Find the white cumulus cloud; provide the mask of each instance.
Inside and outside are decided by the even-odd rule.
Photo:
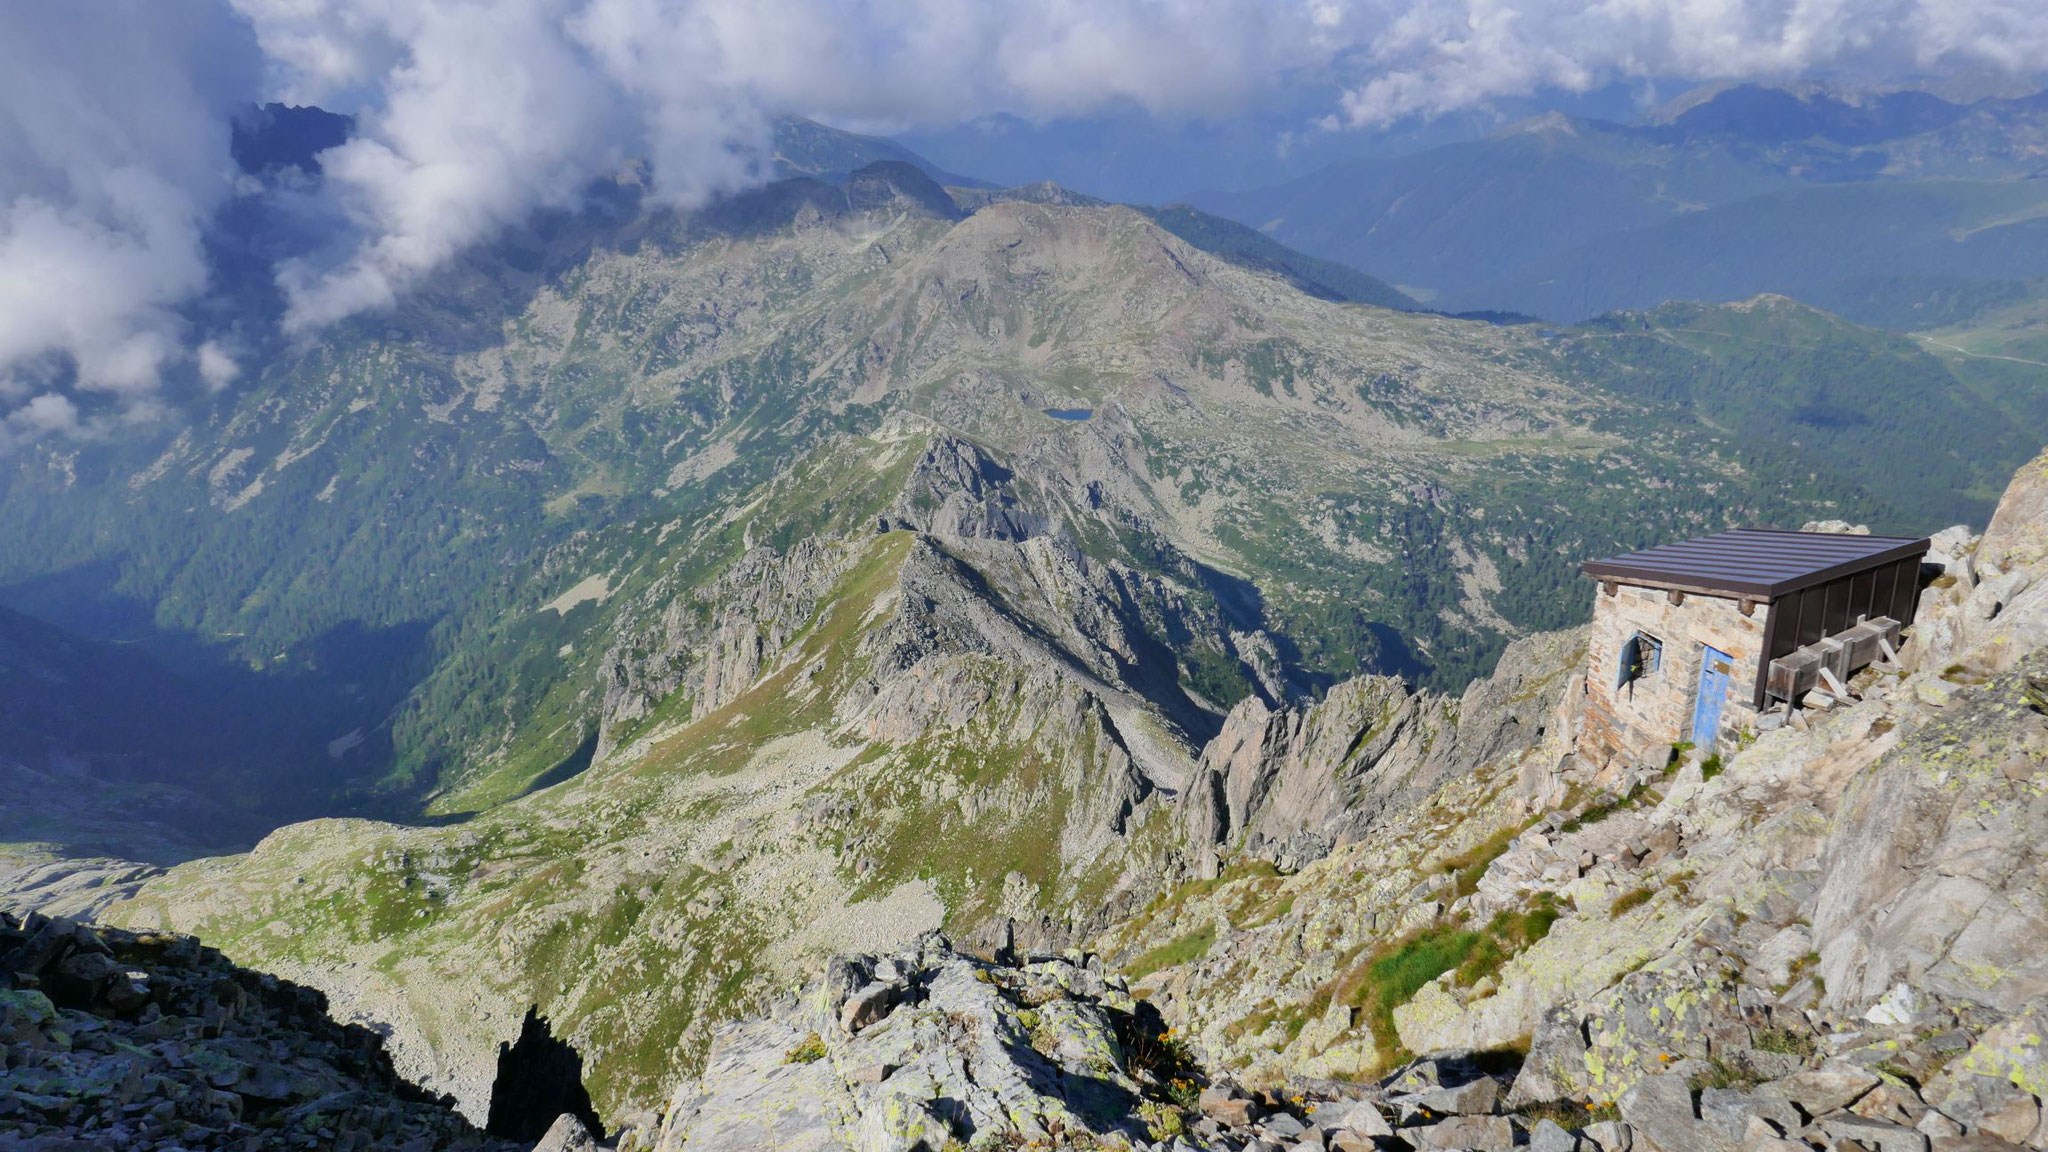
[[[1358,78],[1348,86],[1332,124],[1376,128],[1415,115],[1434,115],[1548,88],[1581,92],[1612,81],[1638,79],[1794,81],[1822,75],[1854,84],[1883,84],[1960,69],[1993,69],[2030,77],[2048,69],[2048,5],[2034,0],[1411,0],[1362,0],[1344,9],[1341,20],[1357,49]]]
[[[183,322],[179,309],[207,290],[204,233],[236,185],[227,147],[231,114],[256,99],[317,104],[357,116],[356,136],[323,155],[325,207],[349,223],[343,242],[279,267],[292,327],[304,331],[392,302],[450,259],[544,206],[573,206],[593,181],[645,160],[656,197],[685,206],[762,178],[778,112],[873,128],[944,125],[1004,112],[1041,119],[1136,105],[1163,116],[1214,114],[1302,79],[1343,88],[1329,126],[1372,127],[1548,89],[1582,91],[1619,80],[1844,78],[1878,82],[1969,67],[2033,75],[2048,69],[2048,4],[2038,0],[92,0],[0,6],[0,398],[15,436],[77,427],[96,393],[143,412],[159,378],[173,366],[215,389],[237,378],[236,355]]]
[[[200,239],[207,220],[233,189],[233,167],[228,152],[229,114],[255,90],[258,64],[252,37],[217,4],[204,0],[107,0],[98,4],[11,5],[0,22],[0,382],[14,380],[0,394],[26,391],[23,379],[68,371],[78,389],[135,397],[152,390],[166,364],[189,356],[176,306],[203,290],[209,277]],[[59,431],[78,425],[76,406],[65,396],[45,392],[8,419],[19,431]]]

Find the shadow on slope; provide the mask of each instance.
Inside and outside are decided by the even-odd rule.
[[[427,668],[429,627],[425,622],[378,628],[346,623],[295,647],[279,666],[252,669],[196,635],[158,630],[139,607],[94,587],[90,572],[49,578],[73,588],[69,624],[95,626],[91,635],[0,605],[0,790],[21,801],[0,806],[0,843],[42,843],[71,856],[109,855],[161,864],[247,847],[279,825],[328,814],[383,815],[407,809],[409,799],[378,794],[369,788],[393,759],[387,719]],[[0,602],[37,603],[47,598],[32,586],[0,590]]]
[[[567,1040],[554,1036],[549,1021],[530,1005],[515,1043],[501,1043],[485,1129],[490,1136],[531,1142],[543,1137],[556,1118],[565,1113],[575,1115],[592,1133],[603,1133],[604,1127],[583,1081],[584,1058]]]

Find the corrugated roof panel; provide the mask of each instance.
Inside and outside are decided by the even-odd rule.
[[[1803,588],[1899,561],[1928,550],[1928,539],[1884,536],[1864,536],[1765,529],[1737,529],[1706,537],[1671,543],[1584,564],[1581,570],[1594,578],[1652,586],[1716,592],[1769,599]]]

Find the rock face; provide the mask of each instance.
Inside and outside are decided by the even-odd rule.
[[[2035,566],[2048,557],[2048,453],[2044,453],[2018,471],[1990,521],[1977,552],[1980,565],[1988,572],[2002,574]]]
[[[1037,956],[1016,967],[986,963],[953,951],[941,937],[929,936],[897,955],[837,957],[799,1000],[783,1004],[771,1016],[720,1031],[702,1076],[677,1089],[656,1146],[665,1152],[791,1149],[939,1149],[960,1142],[1076,1140],[1084,1134],[1146,1139],[1144,1113],[1180,1115],[1169,1100],[1177,1067],[1154,1054],[1163,1042],[1155,1015],[1149,1027],[1119,980],[1069,958]]]
[[[837,956],[804,992],[766,1017],[721,1030],[702,1077],[681,1084],[657,1133],[626,1133],[626,1140],[650,1139],[659,1152],[748,1152],[795,1149],[829,1152],[999,1147],[1243,1149],[1249,1147],[1373,1148],[1375,1138],[1402,1138],[1422,1148],[1508,1149],[1528,1127],[1499,1114],[1503,1083],[1469,1060],[1426,1061],[1379,1085],[1283,1094],[1253,1093],[1195,1063],[1150,1005],[1131,997],[1121,976],[1106,974],[1098,957],[1076,952],[997,964],[959,953],[936,933],[896,956]]]
[[[1527,749],[1561,724],[1558,701],[1583,658],[1583,632],[1528,637],[1511,644],[1495,676],[1473,682],[1459,700],[1409,690],[1395,677],[1362,677],[1338,684],[1320,702],[1275,710],[1254,697],[1237,704],[1204,751],[1194,779],[1180,802],[1183,823],[1194,841],[1298,867],[1359,836],[1391,806],[1413,804],[1447,780]]]
[[[1822,880],[1814,907],[1813,932],[1829,1004],[1846,1008],[1872,1003],[1900,984],[1940,997],[1966,999],[2011,1012],[2048,992],[2048,952],[2042,948],[2048,916],[2048,723],[2024,703],[2025,676],[2048,676],[2048,652],[2019,663],[2017,672],[1977,686],[1910,735],[1883,765],[1851,782],[1821,861]]]
[[[1550,742],[1515,742],[1379,810],[1348,843],[1338,837],[1320,860],[1258,829],[1301,825],[1345,805],[1300,803],[1340,779],[1338,749],[1373,748],[1374,721],[1374,689],[1355,685],[1325,714],[1240,708],[1204,760],[1214,799],[1194,823],[1230,845],[1210,880],[1166,895],[1096,944],[1141,974],[1133,989],[1152,998],[1219,1068],[1260,1083],[1298,1086],[1377,1074],[1403,1053],[1527,1048],[1505,1108],[1592,1110],[1544,1137],[1550,1144],[1647,1149],[2042,1147],[2040,1033],[2048,887],[2039,845],[2047,840],[2048,600],[2036,596],[2048,557],[2016,563],[2043,528],[2039,462],[2017,477],[1985,542],[1958,528],[1936,537],[1936,579],[1898,668],[1867,670],[1852,686],[1858,699],[1774,729],[1725,757],[1596,774]],[[1480,1145],[1497,1135],[1461,1129],[1442,1137]],[[1475,693],[1503,691],[1504,671]]]
[[[377,1033],[334,1022],[320,993],[233,966],[190,937],[91,928],[72,920],[0,915],[0,1149],[317,1147],[362,1152],[376,1148],[502,1150],[527,1147],[492,1139],[471,1126],[447,1101],[432,1097],[397,1076]]]

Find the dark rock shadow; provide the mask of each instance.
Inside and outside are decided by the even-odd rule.
[[[526,794],[537,792],[567,781],[579,775],[592,764],[599,737],[599,731],[594,727],[589,733],[569,755],[534,779],[526,790]]]
[[[538,1141],[561,1113],[576,1115],[590,1132],[601,1137],[605,1129],[583,1082],[583,1058],[566,1040],[553,1036],[549,1022],[530,1006],[517,1041],[501,1045],[485,1128],[488,1135],[528,1142]]]

